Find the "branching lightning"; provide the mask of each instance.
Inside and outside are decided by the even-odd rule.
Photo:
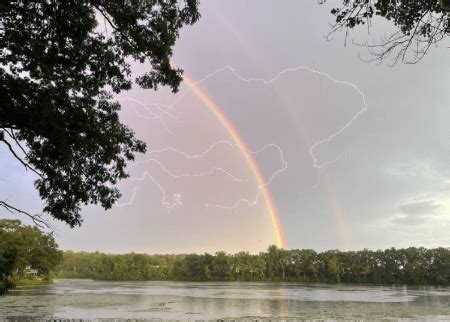
[[[361,116],[368,108],[365,95],[361,89],[355,84],[345,81],[337,80],[327,73],[316,70],[306,66],[301,66],[285,69],[279,72],[274,78],[268,79],[249,77],[251,78],[245,78],[235,71],[231,66],[227,66],[227,69],[231,71],[235,77],[244,82],[257,82],[268,85],[280,79],[281,76],[289,72],[293,72],[303,70],[305,70],[324,77],[336,84],[348,86],[355,90],[362,98],[363,108],[356,113],[344,126],[328,136],[313,143],[309,149],[309,153],[312,159],[314,168],[319,169],[327,166],[336,161],[327,161],[321,164],[318,161],[318,159],[314,153],[315,149],[322,144],[331,142],[336,137],[346,130],[347,128],[351,126],[353,122]]]
[[[257,205],[260,197],[261,197],[264,187],[269,186],[276,176],[280,174],[288,169],[287,163],[284,158],[282,150],[278,145],[274,144],[267,144],[262,148],[258,150],[254,151],[247,149],[250,153],[255,154],[259,153],[271,147],[276,149],[279,153],[281,162],[283,166],[279,169],[274,172],[269,179],[263,184],[259,184],[257,188],[258,190],[256,195],[254,199],[250,200],[245,198],[238,199],[233,205],[207,204],[206,205],[207,207],[216,208],[227,209],[232,210],[230,209],[235,209],[242,203],[247,204],[249,208]]]
[[[180,155],[189,160],[196,159],[203,159],[210,153],[219,146],[223,145],[228,146],[233,148],[244,149],[255,155],[261,153],[266,150],[272,148],[276,149],[280,155],[280,157],[283,167],[274,172],[265,185],[259,185],[256,197],[252,200],[242,198],[233,205],[232,206],[216,204],[206,204],[207,207],[227,209],[237,208],[240,203],[244,203],[251,207],[255,206],[257,204],[262,192],[263,187],[269,185],[277,175],[286,170],[287,170],[287,163],[284,158],[281,148],[275,144],[268,144],[260,149],[254,151],[235,143],[223,140],[215,142],[201,154],[189,154],[171,147],[164,148],[147,152],[147,154],[160,154],[168,152],[172,152]],[[230,178],[235,182],[243,183],[244,182],[248,182],[248,178],[239,178],[232,174],[232,172],[221,167],[213,167],[208,171],[197,173],[175,173],[170,170],[160,161],[154,158],[150,158],[143,161],[137,162],[130,167],[134,167],[140,164],[150,162],[154,163],[159,166],[159,168],[169,176],[175,179],[187,177],[195,177],[210,176],[216,173],[222,173]],[[162,200],[162,204],[168,208],[173,208],[182,205],[181,200],[180,202],[181,197],[180,193],[173,203],[167,202],[165,189],[161,185],[148,171],[145,171],[142,176],[130,179],[132,181],[144,181],[147,177],[153,182],[154,182],[161,191],[163,196]],[[121,207],[132,204],[136,195],[137,188],[134,188],[133,193],[129,201],[125,203],[117,204],[117,206]]]
[[[287,73],[305,70],[326,78],[335,84],[344,85],[349,87],[356,91],[362,100],[363,106],[345,125],[328,136],[321,139],[315,142],[310,146],[309,151],[313,164],[314,168],[319,169],[327,166],[337,161],[337,160],[326,161],[322,163],[319,163],[318,159],[314,153],[318,146],[322,145],[322,144],[331,142],[334,138],[338,136],[354,123],[368,108],[368,106],[364,92],[355,84],[347,81],[338,80],[331,76],[330,74],[316,70],[307,66],[299,66],[285,69],[277,73],[275,77],[269,79],[250,77],[244,77],[240,74],[230,65],[227,65],[208,74],[195,83],[200,84],[219,73],[226,71],[230,71],[236,78],[244,82],[250,83],[251,82],[261,83],[265,85],[268,85],[273,83],[280,79],[280,77]],[[177,99],[169,106],[172,108],[191,90],[188,89],[181,93]]]
[[[265,186],[269,186],[276,177],[288,169],[281,147],[273,143],[267,144],[263,147],[257,150],[252,150],[229,141],[222,140],[213,143],[210,147],[200,154],[192,154],[169,147],[164,148],[147,152],[147,155],[152,155],[153,157],[143,161],[135,163],[132,167],[145,162],[152,163],[159,167],[165,174],[172,178],[177,179],[188,177],[195,177],[210,176],[221,173],[229,177],[235,182],[247,182],[248,180],[236,176],[229,170],[219,167],[213,167],[207,171],[195,173],[177,173],[168,169],[164,164],[155,157],[159,154],[170,152],[178,154],[189,160],[194,159],[204,159],[208,154],[221,145],[227,145],[234,148],[244,149],[254,155],[271,148],[276,149],[279,154],[282,166],[274,172],[264,184],[258,185],[256,196],[252,199],[241,198],[234,203],[229,205],[225,204],[212,204],[206,203],[206,207],[225,209],[236,209],[240,204],[244,204],[251,208],[257,205],[262,194],[262,191]],[[277,81],[286,73],[300,71],[304,70],[323,77],[338,85],[348,86],[354,90],[361,96],[363,107],[356,113],[343,126],[327,136],[313,143],[309,148],[309,152],[312,162],[312,167],[318,170],[317,182],[314,187],[318,186],[321,173],[327,166],[340,160],[340,157],[330,161],[319,162],[318,158],[315,153],[316,149],[321,145],[331,142],[353,124],[368,108],[365,95],[361,89],[355,84],[345,81],[341,81],[334,78],[328,73],[322,72],[306,66],[299,66],[285,69],[277,73],[275,77],[269,79],[250,77],[245,77],[240,74],[229,64],[208,74],[194,84],[200,84],[219,73],[227,71],[231,72],[234,77],[241,81],[249,83],[260,83],[264,85],[269,85]],[[168,127],[164,120],[164,116],[173,119],[178,119],[179,112],[174,107],[192,90],[188,88],[181,92],[172,103],[168,105],[160,104],[146,104],[135,99],[129,98],[124,98],[121,100],[126,100],[144,107],[149,115],[143,115],[133,106],[135,113],[139,116],[146,119],[159,121],[169,133],[174,134]],[[173,194],[171,202],[167,200],[167,193],[160,183],[146,170],[141,177],[130,179],[133,181],[142,181],[148,178],[156,185],[161,192],[162,196],[162,204],[169,209],[183,205],[181,194]],[[137,191],[136,186],[129,201],[118,205],[120,207],[133,204]]]
[[[175,135],[169,128],[164,120],[163,116],[167,116],[174,120],[178,120],[178,117],[174,115],[175,111],[172,106],[161,104],[153,103],[148,105],[138,100],[128,97],[123,98],[118,98],[117,101],[127,101],[131,103],[131,106],[136,115],[144,119],[151,120],[156,120],[160,122],[168,133]],[[145,115],[139,112],[140,111],[136,108],[136,104],[137,104],[143,107],[149,115]],[[158,109],[156,113],[151,107]]]

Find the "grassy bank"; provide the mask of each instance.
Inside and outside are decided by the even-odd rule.
[[[49,278],[42,279],[38,278],[32,278],[30,279],[22,279],[14,280],[14,284],[18,287],[38,286],[41,285],[49,285],[54,283],[53,279]]]

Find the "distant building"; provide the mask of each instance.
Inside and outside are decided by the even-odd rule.
[[[38,270],[30,268],[32,267],[30,266],[26,266],[24,270],[24,275],[27,277],[37,277],[38,275]]]

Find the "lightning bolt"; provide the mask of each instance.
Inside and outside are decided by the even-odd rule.
[[[332,160],[327,161],[322,164],[322,167],[318,169],[317,176],[316,184],[312,187],[314,188],[318,188],[320,184],[320,180],[322,173],[327,170],[325,170],[327,166],[337,162],[340,161],[340,160],[342,156],[338,156],[338,157]]]
[[[355,84],[347,81],[337,80],[329,74],[321,71],[319,71],[307,66],[299,66],[285,69],[277,73],[274,77],[269,79],[250,77],[245,77],[240,74],[231,65],[227,65],[208,74],[196,82],[194,84],[200,84],[219,73],[226,71],[230,71],[235,77],[241,81],[249,83],[252,82],[261,83],[265,85],[269,85],[277,81],[286,73],[304,70],[326,78],[335,84],[347,86],[356,91],[361,98],[363,105],[361,109],[340,128],[328,136],[321,139],[315,142],[310,146],[309,151],[312,161],[312,166],[317,169],[324,168],[338,160],[327,161],[320,163],[314,152],[322,144],[331,142],[334,138],[338,136],[354,123],[368,108],[368,106],[364,92]],[[179,94],[179,96],[172,104],[168,105],[172,108],[187,94],[192,90],[188,89]]]
[[[165,190],[157,180],[146,170],[141,178],[131,178],[130,181],[144,181],[148,177],[155,185],[161,192],[162,196],[161,202],[163,206],[164,206],[169,210],[178,206],[182,206],[181,194],[177,193],[172,195],[173,202],[167,201],[167,195]],[[116,207],[123,207],[132,205],[137,194],[138,187],[134,187],[132,195],[129,201],[122,203],[116,203]]]
[[[271,147],[276,149],[279,153],[281,162],[283,165],[280,169],[276,170],[266,182],[266,183],[258,185],[257,194],[253,200],[245,199],[247,198],[242,198],[238,200],[232,205],[210,204],[206,204],[207,207],[225,209],[230,210],[235,209],[242,203],[246,204],[249,207],[253,207],[257,205],[261,196],[263,192],[264,187],[269,186],[275,178],[277,176],[288,169],[288,166],[283,154],[281,147],[277,145],[272,143],[266,145],[262,148],[258,150],[254,151],[247,149],[251,154],[257,154]]]
[[[299,66],[282,70],[274,77],[270,79],[256,78],[250,77],[249,79],[242,76],[232,67],[229,65],[217,71],[219,71],[225,68],[231,71],[235,77],[244,82],[254,82],[261,83],[265,85],[268,85],[275,82],[280,79],[281,76],[289,72],[294,72],[302,70],[308,71],[326,78],[336,84],[350,87],[356,91],[362,98],[363,106],[345,125],[328,136],[317,141],[312,144],[309,149],[309,153],[313,162],[313,168],[319,169],[327,166],[336,161],[327,161],[321,164],[319,163],[318,159],[314,153],[315,149],[322,144],[331,142],[334,138],[338,136],[343,132],[368,109],[368,105],[366,101],[366,97],[363,91],[355,84],[345,81],[338,80],[334,78],[328,73],[322,72],[306,66]]]
[[[189,160],[196,159],[203,159],[210,153],[219,146],[223,145],[228,146],[233,148],[244,149],[255,155],[261,153],[267,149],[274,148],[278,151],[283,167],[274,172],[268,181],[264,184],[258,186],[258,191],[255,199],[251,200],[242,198],[234,204],[230,206],[214,204],[206,204],[207,207],[227,209],[233,209],[238,207],[240,203],[246,203],[250,208],[256,205],[262,193],[262,189],[271,183],[276,176],[287,169],[287,163],[284,158],[282,150],[277,144],[268,144],[257,150],[251,150],[238,144],[223,140],[215,142],[207,149],[203,152],[199,154],[190,154],[171,147],[167,147],[157,150],[147,152],[147,154],[159,154],[168,152],[172,152],[180,155]],[[159,166],[161,170],[165,172],[169,176],[175,179],[186,177],[194,177],[211,176],[218,172],[226,175],[236,182],[248,182],[248,179],[238,178],[229,171],[221,167],[213,167],[208,171],[197,173],[175,173],[168,169],[162,162],[155,158],[150,158],[143,161],[137,162],[130,167],[131,168],[143,163],[152,162]],[[130,179],[132,181],[144,181],[147,177],[162,191],[162,204],[169,208],[173,208],[182,205],[178,198],[174,203],[167,202],[165,189],[161,185],[148,171],[145,171],[142,176]],[[117,204],[118,208],[132,204],[136,195],[137,189],[135,186],[132,196],[128,202]]]
[[[122,98],[117,98],[118,101],[125,101],[130,102],[134,112],[136,115],[144,119],[151,120],[156,120],[160,122],[168,133],[174,136],[174,133],[170,130],[165,121],[163,117],[166,116],[170,117],[171,119],[178,120],[178,117],[173,114],[175,111],[172,106],[157,103],[147,104],[136,99],[128,97]],[[143,114],[136,108],[136,104],[142,106],[148,114],[147,116]],[[156,113],[151,107],[158,110]]]
[[[335,84],[349,87],[358,93],[362,100],[363,105],[361,109],[350,118],[341,128],[337,129],[329,135],[312,143],[309,148],[309,152],[312,162],[312,167],[318,170],[316,188],[319,184],[319,181],[322,170],[334,163],[340,160],[341,157],[320,163],[315,153],[316,149],[323,144],[331,142],[353,124],[368,108],[364,92],[355,84],[347,81],[337,80],[329,74],[306,66],[299,66],[285,69],[279,72],[272,78],[268,79],[252,77],[245,77],[240,74],[230,64],[217,69],[198,80],[195,84],[200,84],[220,73],[227,71],[231,72],[234,77],[241,81],[249,83],[260,83],[264,85],[269,85],[279,80],[284,74],[304,70],[318,75],[327,79]],[[279,153],[282,166],[274,172],[266,183],[258,185],[256,196],[252,199],[241,198],[231,205],[221,204],[206,204],[206,207],[226,209],[235,209],[241,204],[245,204],[249,207],[253,207],[257,205],[262,194],[264,187],[270,185],[274,179],[288,168],[281,147],[273,143],[267,144],[259,150],[252,150],[234,143],[223,140],[215,142],[201,154],[189,154],[171,147],[150,151],[146,154],[153,155],[168,152],[176,153],[188,159],[199,159],[203,158],[220,145],[228,145],[231,147],[244,149],[253,154],[257,154],[270,148],[275,148]],[[129,98],[123,98],[144,107],[150,116],[141,115],[134,106],[135,113],[139,116],[151,120],[156,120],[160,121],[168,132],[173,134],[169,129],[163,118],[168,117],[177,120],[175,107],[192,89],[186,89],[179,94],[172,103],[167,105],[154,103],[148,105],[135,99]],[[162,162],[153,157],[144,161],[143,162],[150,162],[155,164],[170,177],[175,178],[211,176],[217,173],[221,173],[229,177],[236,182],[245,182],[249,179],[238,178],[229,171],[221,167],[214,167],[205,172],[195,173],[175,173],[167,168]],[[167,194],[161,184],[146,170],[141,177],[130,179],[133,181],[142,181],[148,178],[158,187],[162,194],[162,204],[169,209],[182,205],[181,194],[174,194],[171,202],[167,201]],[[132,196],[128,202],[116,205],[119,207],[132,204],[138,190],[134,187]],[[142,163],[141,160],[132,166]]]

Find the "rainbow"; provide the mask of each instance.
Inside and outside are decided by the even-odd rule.
[[[272,223],[275,231],[277,246],[286,250],[287,246],[284,233],[276,207],[266,182],[259,168],[257,163],[244,140],[230,120],[222,110],[219,105],[212,100],[201,86],[195,82],[184,72],[183,77],[184,83],[203,103],[216,118],[225,129],[231,138],[239,147],[248,165],[252,171],[260,187],[261,187],[263,196],[270,214]]]

